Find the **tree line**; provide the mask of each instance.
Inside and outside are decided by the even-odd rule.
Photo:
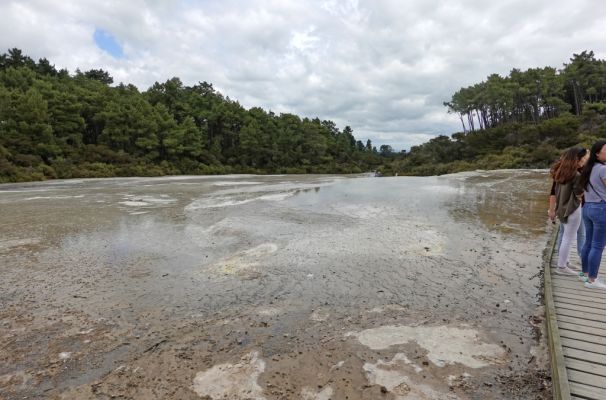
[[[385,174],[433,175],[478,169],[521,168],[547,168],[565,148],[576,145],[588,147],[597,139],[606,137],[606,61],[597,59],[593,51],[584,51],[574,55],[558,70],[552,67],[532,68],[526,70],[512,69],[508,76],[492,74],[483,82],[462,88],[453,94],[450,100],[444,103],[450,113],[456,114],[460,120],[462,130],[449,136],[440,135],[419,146],[413,146],[406,155],[384,165],[381,169]]]
[[[0,55],[0,182],[9,182],[55,178],[122,176],[135,175],[254,173],[354,173],[376,169],[384,159],[371,142],[356,140],[350,127],[340,129],[330,120],[304,118],[288,113],[276,114],[258,107],[248,109],[214,89],[212,84],[203,81],[188,87],[177,77],[155,84],[142,93],[134,85],[121,83],[115,86],[109,73],[101,69],[70,72],[64,69],[56,69],[47,59],[33,60],[17,48]]]
[[[382,174],[432,175],[479,169],[516,168],[545,168],[567,147],[575,145],[589,146],[595,140],[606,137],[606,62],[596,58],[592,50],[576,54],[558,70],[551,67],[512,70],[506,77],[491,73],[484,82],[459,89],[445,105],[448,111],[459,116],[462,130],[449,136],[440,135],[406,152],[395,153],[389,145],[382,145],[378,152],[371,142],[356,140],[349,125],[340,130],[333,121],[305,118],[287,113],[276,114],[258,107],[248,109],[214,89],[212,84],[203,81],[189,87],[176,77],[161,83],[157,82],[143,92],[131,84],[115,84],[109,73],[101,69],[73,72],[56,68],[46,59],[33,60],[18,49],[12,49],[0,56],[0,183],[53,178],[248,173],[354,173],[378,169]]]
[[[579,54],[574,54],[570,61],[559,71],[552,67],[532,68],[525,71],[513,68],[506,78],[493,73],[483,82],[461,89],[454,93],[450,101],[444,103],[450,112],[458,115],[462,124],[463,132],[486,129],[510,122],[534,122],[557,117],[572,110],[575,115],[581,115],[583,104],[599,102],[606,100],[606,62],[595,58],[593,51],[584,51]]]

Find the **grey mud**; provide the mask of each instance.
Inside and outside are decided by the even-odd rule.
[[[76,180],[0,186],[0,398],[7,399],[381,399],[544,399],[550,398],[547,353],[541,333],[540,269],[548,231],[545,220],[547,176],[544,171],[483,171],[438,177],[296,176],[244,176],[137,178]]]

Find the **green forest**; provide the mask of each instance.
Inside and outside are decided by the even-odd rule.
[[[459,90],[443,105],[461,120],[461,131],[448,136],[440,135],[419,146],[413,146],[405,156],[400,156],[379,168],[386,174],[425,175],[436,175],[480,169],[547,168],[566,148],[577,145],[588,147],[599,138],[606,138],[606,62],[595,58],[593,51],[585,51],[574,55],[559,71],[552,67],[534,68],[523,71],[513,68],[506,78],[496,74],[489,75],[485,81]]]
[[[276,114],[258,107],[247,109],[203,81],[188,87],[177,77],[153,85],[143,93],[131,84],[114,84],[112,76],[101,68],[71,73],[64,69],[57,70],[46,58],[35,61],[15,48],[0,56],[0,183],[63,178],[249,173],[356,173],[377,170],[384,175],[435,175],[479,169],[522,168],[545,168],[556,159],[562,150],[573,145],[589,146],[596,139],[606,137],[606,62],[596,58],[592,50],[576,54],[560,70],[550,67],[512,70],[507,77],[491,74],[483,82],[458,90],[443,106],[461,121],[461,131],[448,136],[440,135],[408,151],[394,152],[389,145],[381,145],[378,151],[369,140],[357,141],[349,125],[341,129],[331,120],[310,119],[287,113]]]
[[[369,139],[364,143],[355,139],[349,125],[340,130],[333,121],[303,118],[289,113],[276,114],[256,107],[247,110],[237,102],[219,93],[207,81],[186,87],[178,77],[154,84],[142,93],[133,85],[119,84],[112,87],[113,79],[108,72],[97,69],[71,74],[65,69],[58,70],[45,58],[36,62],[16,48],[0,56],[0,182],[11,182],[63,178],[175,175],[183,174],[276,173],[357,173],[376,169],[384,160]]]

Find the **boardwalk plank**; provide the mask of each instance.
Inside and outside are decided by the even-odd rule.
[[[606,337],[583,333],[569,330],[565,329],[559,329],[560,336],[563,338],[566,338],[578,340],[601,345],[606,346]]]
[[[575,276],[562,276],[552,273],[551,276],[554,283],[573,284],[577,287],[583,287],[583,282],[582,282]]]
[[[561,371],[562,364],[566,367],[565,371],[554,375],[554,399],[599,400],[606,400],[606,291],[585,288],[577,276],[556,275],[557,251],[554,247],[545,267],[545,299],[547,322],[557,321],[555,327],[548,325],[549,338],[559,345],[549,347],[552,354],[552,371]],[[573,249],[570,257],[573,268],[580,265]],[[554,239],[552,236],[551,247]]]
[[[602,297],[590,297],[586,295],[581,292],[571,292],[563,290],[555,286],[554,291],[555,297],[559,297],[564,299],[579,301],[583,304],[597,304],[602,306],[606,306],[606,296]]]
[[[565,293],[579,295],[583,296],[589,299],[606,299],[606,294],[602,291],[593,290],[587,289],[581,286],[572,288],[572,287],[561,286],[560,284],[554,284],[554,291],[558,293]]]
[[[564,315],[558,315],[557,317],[558,321],[565,322],[578,325],[583,326],[602,329],[606,330],[606,322],[588,320],[582,318],[572,317]]]
[[[561,338],[562,346],[565,347],[581,350],[601,355],[606,355],[606,346],[601,345],[593,343],[590,343],[583,341],[575,339],[565,338]]]
[[[606,367],[606,355],[598,354],[582,350],[574,349],[566,347],[563,347],[564,356],[568,359],[576,359],[602,365]]]
[[[606,396],[606,378],[596,375],[578,371],[570,369],[567,370],[568,374],[569,381],[572,385],[573,382],[580,384],[593,386],[601,389]],[[575,394],[579,395],[580,394],[570,390]],[[599,399],[606,399],[606,397],[602,397]]]
[[[583,300],[573,299],[566,297],[560,297],[556,291],[554,294],[554,301],[567,304],[576,305],[583,307],[586,307],[593,310],[602,310],[606,311],[606,304],[587,299]]]
[[[580,291],[585,294],[596,297],[606,297],[606,290],[598,289],[590,289],[585,287],[583,282],[576,280],[562,280],[558,279],[553,282],[554,289],[558,289],[562,288],[576,290]]]
[[[563,308],[559,308],[556,315],[562,315],[579,318],[585,319],[589,321],[594,321],[601,322],[605,321],[604,316],[597,314],[593,314],[571,309]]]
[[[581,282],[578,278],[574,277],[568,278],[563,278],[555,276],[552,276],[552,279],[554,287],[562,287],[581,290],[584,292],[591,293],[598,295],[606,295],[606,290],[598,289],[592,289],[584,287],[584,282]]]
[[[558,325],[560,329],[568,330],[593,335],[597,337],[602,337],[606,338],[606,330],[604,329],[589,327],[576,324],[570,323],[563,321],[558,321]]]
[[[553,288],[551,278],[551,274],[548,270],[548,267],[551,262],[554,249],[555,237],[553,233],[549,245],[551,248],[551,254],[544,261],[542,268],[544,272],[544,288],[545,310],[545,322],[547,329],[547,341],[551,357],[551,371],[553,386],[553,393],[554,399],[562,400],[563,399],[569,399],[571,395],[561,340],[558,330],[555,305],[553,298]]]
[[[566,365],[568,369],[574,370],[591,374],[601,376],[606,382],[606,366],[586,361],[575,359],[570,358],[566,358]]]
[[[606,399],[606,390],[601,388],[591,386],[574,382],[570,382],[570,387],[572,395],[578,396],[585,400],[585,399],[596,400],[601,400]]]
[[[591,289],[585,287],[583,282],[576,280],[577,281],[566,282],[562,281],[554,282],[552,283],[554,291],[561,291],[566,292],[570,294],[579,295],[586,297],[590,297],[598,299],[606,299],[606,290],[598,289]]]
[[[584,313],[593,315],[600,320],[604,320],[606,316],[606,310],[602,310],[600,309],[583,306],[555,301],[556,313],[558,308],[562,308],[576,311]]]

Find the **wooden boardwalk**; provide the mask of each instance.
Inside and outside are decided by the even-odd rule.
[[[606,400],[606,290],[586,289],[576,276],[565,276],[556,274],[553,269],[557,267],[557,249],[553,249],[553,238],[551,249],[545,264],[551,268],[545,273],[545,301],[550,348],[552,359],[552,373],[555,399],[577,399]],[[570,258],[573,269],[581,269],[575,246],[571,252]],[[606,250],[600,270],[606,277]]]

